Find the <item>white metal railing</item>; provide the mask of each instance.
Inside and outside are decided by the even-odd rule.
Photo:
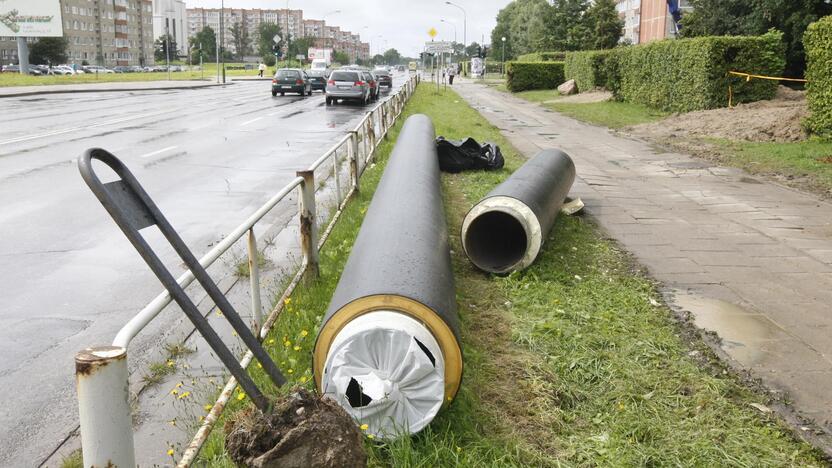
[[[359,180],[366,167],[371,163],[380,140],[396,122],[419,81],[417,76],[409,78],[397,92],[367,112],[359,124],[286,185],[198,261],[206,269],[246,235],[252,311],[258,338],[262,340],[274,324],[283,308],[284,302],[305,275],[318,275],[318,250],[322,247],[352,194],[360,190]],[[120,466],[136,466],[133,445],[132,420],[130,413],[127,362],[127,348],[132,340],[139,333],[172,302],[172,296],[166,291],[157,296],[121,328],[110,346],[85,349],[76,356],[76,376],[84,466],[107,466],[110,462]],[[269,315],[264,319],[262,309],[258,250],[255,226],[297,187],[299,194],[299,214],[302,261],[298,270]],[[232,376],[180,460],[179,466],[189,466],[194,460],[237,385]],[[315,170],[328,168],[329,161],[332,167],[331,174],[325,175],[322,180],[333,179],[336,210],[319,239],[316,200]],[[340,170],[342,162],[348,162],[350,182],[347,193],[343,193]],[[188,270],[176,280],[184,290],[195,280],[194,275]],[[239,362],[244,369],[250,364],[253,354],[249,350]]]

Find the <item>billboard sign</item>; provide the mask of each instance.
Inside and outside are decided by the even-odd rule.
[[[453,53],[453,45],[449,42],[432,41],[430,42],[426,42],[425,47],[425,51],[429,53]]]
[[[0,0],[0,36],[5,37],[59,37],[63,36],[60,0]]]

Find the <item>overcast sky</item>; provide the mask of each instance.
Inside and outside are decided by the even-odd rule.
[[[372,52],[376,53],[378,49],[395,48],[404,55],[417,57],[425,41],[430,40],[427,32],[433,26],[438,32],[437,40],[454,40],[454,29],[450,24],[442,23],[441,19],[455,24],[457,32],[457,41],[462,43],[464,30],[462,10],[446,4],[443,0],[289,0],[290,9],[303,9],[305,19],[320,19],[323,15],[336,10],[342,10],[337,14],[331,14],[326,17],[327,24],[334,25],[361,35],[362,40],[371,42]],[[490,42],[490,32],[495,25],[497,12],[510,2],[510,0],[451,0],[465,9],[467,16],[467,42],[481,42],[484,34],[486,42]],[[257,8],[270,9],[287,7],[285,0],[225,0],[225,7],[236,8]],[[220,0],[185,0],[187,7],[199,7],[220,8]]]

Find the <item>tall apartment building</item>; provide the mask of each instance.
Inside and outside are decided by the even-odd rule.
[[[91,64],[107,66],[128,65],[146,65],[153,64],[153,27],[152,23],[153,9],[152,0],[60,0],[61,5],[64,37],[68,42],[68,63],[81,64],[85,61]],[[0,60],[4,63],[17,63],[17,53],[16,38],[0,38]]]
[[[345,31],[341,31],[339,27],[327,26],[323,20],[303,19],[303,10],[271,9],[225,9],[223,18],[225,31],[223,37],[224,49],[236,54],[236,48],[233,42],[233,38],[228,30],[234,23],[241,23],[249,37],[251,50],[256,52],[258,26],[263,23],[277,23],[284,34],[287,30],[292,39],[307,37],[316,38],[315,45],[321,47],[325,44],[330,47],[347,52],[352,57],[366,58],[369,53],[369,47],[364,48],[358,35]],[[221,9],[201,8],[187,9],[188,25],[188,36],[193,37],[206,26],[211,27],[218,35],[220,28],[219,21]]]
[[[617,9],[621,18],[625,22],[623,40],[627,40],[634,44],[643,43],[676,36],[676,28],[668,7],[667,0],[617,0]],[[689,0],[680,0],[680,7],[683,13],[692,10]]]

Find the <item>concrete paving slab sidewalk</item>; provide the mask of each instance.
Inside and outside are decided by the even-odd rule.
[[[770,388],[787,393],[798,413],[824,430],[822,445],[826,445],[832,432],[832,307],[832,205],[815,197],[749,176],[741,170],[719,167],[687,155],[662,151],[646,142],[615,134],[607,129],[585,124],[539,106],[481,85],[464,82],[454,88],[529,158],[542,148],[559,147],[573,157],[579,177],[572,192],[586,203],[587,211],[610,236],[635,255],[662,284],[669,304],[677,310],[690,312],[699,327],[719,334],[722,349],[733,364],[750,371]]]
[[[82,92],[115,92],[172,90],[193,89],[220,86],[225,86],[211,81],[193,80],[165,80],[159,81],[113,82],[50,85],[28,86],[12,86],[0,87],[0,98],[28,96],[44,94],[77,93]]]

